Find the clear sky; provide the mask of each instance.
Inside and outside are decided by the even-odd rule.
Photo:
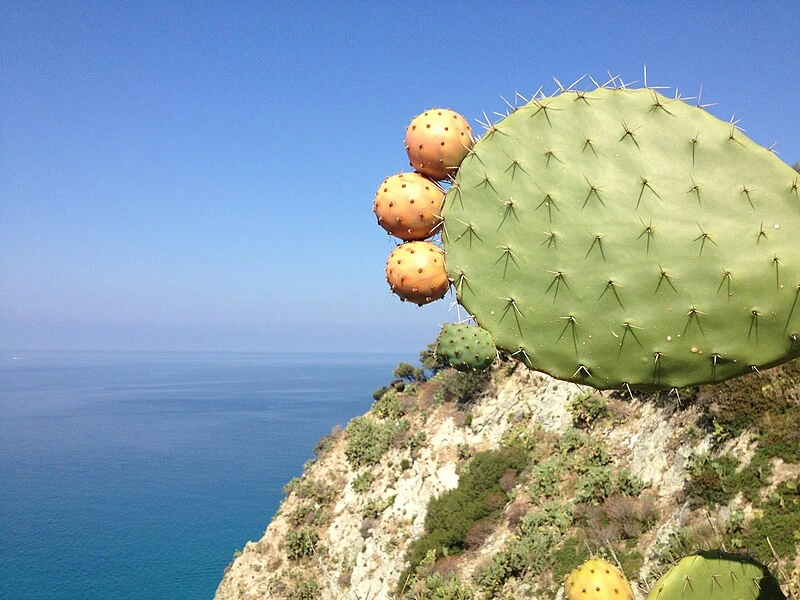
[[[726,121],[735,115],[752,140],[774,147],[786,163],[800,162],[800,2],[334,2],[0,1],[0,348],[367,351],[416,352],[435,338],[440,322],[456,318],[445,300],[419,309],[390,295],[384,274],[385,259],[395,243],[375,224],[371,199],[384,177],[408,168],[403,145],[404,128],[414,115],[433,106],[449,106],[474,121],[506,108],[502,99],[556,89],[553,76],[566,85],[586,73],[605,81],[609,72],[627,82],[642,81],[645,64],[649,85],[677,86],[683,96],[697,95],[702,83],[703,101],[719,103],[709,110]]]

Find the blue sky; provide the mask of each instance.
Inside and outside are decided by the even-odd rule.
[[[361,351],[416,352],[435,337],[440,322],[456,318],[445,300],[420,308],[393,298],[384,279],[384,263],[394,243],[373,220],[372,197],[384,177],[408,169],[403,144],[404,128],[414,115],[431,106],[451,106],[472,122],[506,107],[501,97],[555,90],[554,76],[566,85],[586,73],[605,80],[609,72],[628,82],[641,81],[646,64],[649,85],[677,86],[684,97],[703,89],[703,101],[719,103],[709,110],[726,121],[735,115],[751,139],[774,147],[789,165],[800,160],[800,2],[462,2],[458,3],[198,2],[0,2],[0,348]]]

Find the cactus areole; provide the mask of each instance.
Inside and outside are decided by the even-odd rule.
[[[770,367],[800,355],[800,199],[797,173],[766,149],[751,141],[733,124],[719,120],[705,110],[647,89],[602,89],[565,93],[529,102],[487,129],[465,157],[444,200],[442,237],[447,271],[460,303],[493,338],[497,346],[534,369],[597,388],[668,388],[713,382]]]

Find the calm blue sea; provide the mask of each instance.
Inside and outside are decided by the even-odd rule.
[[[298,474],[320,438],[370,407],[372,391],[391,381],[393,367],[409,356],[344,354],[12,352],[0,351],[0,599],[19,600],[210,600],[235,550],[260,537],[279,504],[284,483]]]

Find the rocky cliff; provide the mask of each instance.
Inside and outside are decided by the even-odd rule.
[[[472,598],[523,597],[549,599],[557,597],[564,575],[591,554],[600,554],[620,565],[642,599],[655,578],[678,557],[702,546],[750,551],[772,567],[790,597],[798,593],[800,522],[800,366],[792,364],[713,387],[656,394],[599,393],[534,373],[512,362],[500,362],[486,375],[441,369],[428,378],[421,369],[411,370],[378,393],[371,411],[322,440],[302,476],[288,483],[284,503],[260,540],[248,543],[226,570],[215,600],[283,598],[294,599]]]

